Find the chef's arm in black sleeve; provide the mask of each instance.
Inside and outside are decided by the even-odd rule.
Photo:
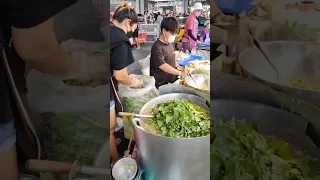
[[[16,51],[23,60],[31,64],[37,70],[47,74],[56,75],[67,75],[72,68],[72,57],[71,53],[67,53],[60,45],[56,38],[54,28],[54,22],[53,17],[59,12],[75,3],[75,0],[47,0],[43,1],[39,0],[28,1],[14,0],[6,0],[5,4],[8,10],[8,17],[10,20],[13,44]],[[20,10],[22,6],[24,10]]]
[[[195,41],[197,41],[197,37],[196,39],[192,33],[192,30],[190,29],[188,29],[188,33],[189,37],[190,37]]]

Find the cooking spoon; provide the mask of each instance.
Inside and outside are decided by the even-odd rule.
[[[152,118],[155,116],[151,115],[144,115],[131,113],[125,112],[119,112],[118,115],[121,116],[133,117],[140,118]]]

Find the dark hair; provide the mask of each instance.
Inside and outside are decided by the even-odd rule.
[[[160,12],[158,12],[158,15],[160,15]]]
[[[161,23],[161,33],[163,29],[172,33],[176,33],[178,30],[178,21],[173,17],[167,17],[163,19]]]
[[[118,22],[122,23],[126,18],[131,20],[131,24],[137,24],[139,22],[137,13],[132,8],[128,7],[120,7],[118,8],[117,8],[113,16],[113,20],[117,20]]]

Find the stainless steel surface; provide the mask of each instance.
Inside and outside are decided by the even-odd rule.
[[[127,158],[123,158],[116,162],[112,169],[112,175],[115,180],[134,180],[138,172],[138,165],[134,159],[126,157]]]
[[[302,42],[278,41],[273,42],[261,43],[261,45],[269,55],[273,64],[274,64],[281,74],[285,79],[292,78],[292,76],[296,76],[310,86],[315,86],[320,87],[320,50],[320,45],[310,43]],[[264,59],[264,58],[257,48],[249,48],[240,53],[238,61],[240,66],[244,71],[244,73],[267,84],[276,89],[291,93],[293,93],[299,97],[312,103],[320,105],[320,95],[319,91],[307,89],[296,88],[287,84],[288,83],[281,82],[270,66]]]
[[[190,77],[193,81],[196,86],[196,87],[200,87],[199,86],[191,74],[189,74]]]
[[[184,80],[187,85],[196,89],[198,89],[202,90],[204,89],[200,89],[202,88],[200,87],[209,88],[210,91],[210,76],[206,75],[199,74],[195,74],[191,76],[193,77],[193,79],[189,76],[184,79],[186,80]],[[206,91],[208,91],[207,89]]]
[[[172,138],[155,135],[145,131],[142,127],[138,126],[136,121],[133,120],[137,145],[140,154],[141,160],[144,170],[144,179],[149,180],[206,180],[210,179],[210,159],[208,158],[210,155],[210,135],[196,138]],[[207,100],[194,95],[178,93],[162,95],[150,101],[143,106],[139,114],[144,114],[152,107],[163,102],[174,99],[187,99],[196,104],[209,111],[209,108],[205,105]],[[140,119],[139,121],[140,125],[144,122]]]
[[[255,45],[257,48],[261,53],[264,57],[265,59],[273,69],[274,71],[278,76],[278,78],[279,76],[282,80],[283,78],[279,72],[270,59],[268,55],[261,46],[259,42],[254,38],[253,40]]]
[[[238,119],[243,119],[249,123],[254,122],[258,125],[258,128],[262,134],[275,136],[282,139],[286,141],[295,148],[302,151],[311,156],[316,158],[320,158],[320,149],[315,146],[312,142],[309,137],[304,134],[306,130],[308,122],[304,119],[299,116],[289,112],[276,108],[269,106],[251,102],[245,101],[241,101],[223,100],[215,99],[211,101],[211,119],[218,117],[226,120],[230,120],[234,117]]]

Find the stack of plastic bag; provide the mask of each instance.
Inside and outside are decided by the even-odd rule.
[[[34,69],[26,77],[28,90],[27,97],[28,103],[34,112],[41,114],[45,130],[45,147],[49,159],[53,160],[73,163],[75,160],[79,160],[81,164],[91,165],[98,152],[109,138],[109,109],[106,107],[107,103],[107,97],[110,93],[109,81],[103,77],[99,79],[92,79],[85,82],[74,79],[70,80],[42,73]],[[106,43],[91,43],[83,41],[71,39],[61,44],[68,52],[82,52],[86,58],[106,58]]]
[[[144,104],[145,104],[152,99],[158,96],[160,94],[159,93],[155,85],[155,81],[154,77],[150,76],[140,75],[133,75],[137,78],[142,79],[144,83],[144,87],[142,88],[135,88],[128,86],[120,84],[119,87],[119,95],[121,99],[124,106],[124,110],[127,112],[135,113],[139,113]]]
[[[151,55],[150,53],[147,57],[138,61],[141,66],[142,66],[142,70],[141,71],[143,75],[150,76],[150,59]]]

